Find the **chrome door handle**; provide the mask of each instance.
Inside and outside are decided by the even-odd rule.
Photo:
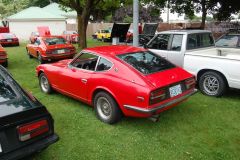
[[[87,79],[81,79],[82,83],[87,83]]]

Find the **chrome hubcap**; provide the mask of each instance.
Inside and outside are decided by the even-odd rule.
[[[42,76],[40,80],[41,82],[41,87],[44,92],[47,92],[49,87],[49,84],[47,78],[44,76]]]
[[[213,76],[206,76],[204,80],[203,85],[204,89],[208,94],[213,95],[217,94],[219,89],[219,82],[217,78]]]
[[[108,100],[104,97],[100,97],[99,99],[98,97],[97,104],[97,110],[99,114],[99,116],[106,120],[110,118],[112,111],[111,105],[110,104]]]

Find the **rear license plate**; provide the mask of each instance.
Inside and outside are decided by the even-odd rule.
[[[63,48],[62,50],[58,50],[57,53],[60,54],[65,53],[65,50]]]
[[[174,97],[180,94],[182,94],[182,92],[181,85],[179,84],[175,86],[169,88],[170,96],[170,97]]]
[[[12,40],[10,39],[8,39],[7,42],[12,42]]]

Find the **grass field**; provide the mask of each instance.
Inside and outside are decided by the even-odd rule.
[[[55,130],[60,137],[60,141],[50,147],[42,152],[32,156],[30,159],[39,160],[71,160],[94,159],[116,160],[121,159],[144,159],[148,160],[153,159],[160,160],[186,160],[190,159],[199,160],[240,160],[240,91],[231,90],[223,98],[216,98],[208,97],[198,93],[185,102],[176,107],[161,114],[160,121],[155,123],[147,119],[124,118],[121,122],[115,125],[108,125],[101,122],[96,118],[92,108],[80,102],[57,93],[46,95],[41,92],[38,84],[38,80],[35,74],[35,68],[38,64],[37,60],[28,58],[25,48],[26,44],[21,44],[21,47],[6,47],[9,57],[9,70],[13,76],[26,90],[30,91],[46,106],[53,116],[55,120]],[[102,45],[101,42],[90,41],[89,46]]]

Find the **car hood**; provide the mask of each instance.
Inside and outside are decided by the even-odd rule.
[[[192,75],[186,71],[178,67],[177,67],[175,68],[174,68],[158,72],[153,74],[147,75],[146,74],[146,79],[147,77],[149,83],[150,83],[156,88],[165,87],[163,86],[168,86],[168,85],[176,83],[189,78],[193,76]]]
[[[129,29],[130,25],[131,24],[125,23],[114,23],[111,34],[111,37],[125,37]]]
[[[143,32],[142,34],[147,35],[155,35],[155,33],[158,27],[158,23],[154,23],[150,24],[151,23],[147,23],[144,25]]]

